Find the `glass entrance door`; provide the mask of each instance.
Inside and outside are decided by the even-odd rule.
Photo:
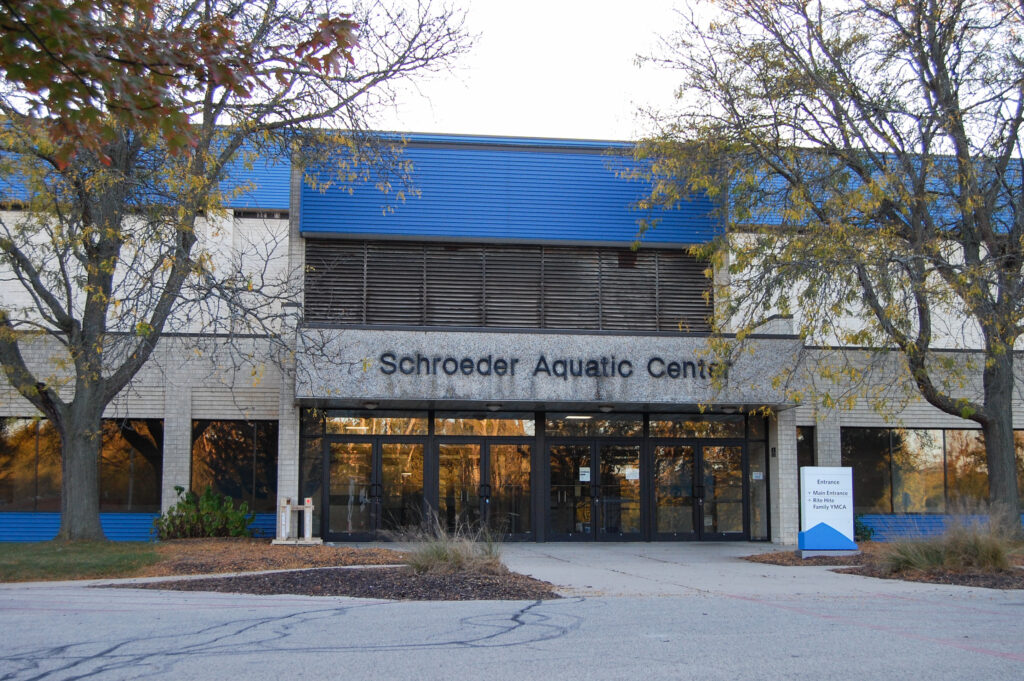
[[[550,471],[550,534],[555,540],[596,539],[639,539],[641,535],[640,480],[640,444],[599,441],[552,444],[549,449]]]
[[[697,491],[697,501],[700,539],[740,539],[744,536],[745,497],[743,487],[743,447],[738,445],[722,446],[704,445],[701,449],[701,466],[702,476]]]
[[[664,539],[743,539],[744,533],[743,447],[739,445],[682,444],[654,443],[652,447],[654,474],[654,536]]]
[[[439,470],[438,514],[441,525],[451,532],[459,528],[475,531],[482,524],[497,535],[521,537],[531,533],[530,493],[531,445],[524,443],[479,442],[442,442],[437,445]]]
[[[325,539],[335,541],[374,539],[382,531],[397,531],[420,524],[423,514],[423,444],[419,442],[401,442],[376,438],[342,439],[328,437],[324,441],[325,480],[322,508],[328,509],[323,521],[322,533]]]

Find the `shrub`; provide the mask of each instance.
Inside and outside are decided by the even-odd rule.
[[[154,522],[158,538],[162,540],[186,538],[215,537],[250,537],[254,532],[249,527],[253,519],[244,501],[236,508],[232,499],[228,496],[215,493],[209,485],[200,496],[191,491],[185,492],[183,487],[177,485],[175,489],[179,500],[164,514],[157,518]]]
[[[389,533],[389,538],[412,544],[407,554],[406,562],[418,574],[450,574],[460,572],[470,572],[480,574],[505,574],[507,569],[500,560],[500,541],[492,531],[483,526],[475,526],[460,521],[452,531],[435,514],[431,513],[426,522],[417,529]]]
[[[854,539],[857,541],[870,541],[874,534],[874,529],[868,525],[864,523],[861,516],[857,515],[854,519]]]
[[[890,572],[899,572],[908,570],[989,571],[1000,571],[1010,569],[1009,553],[1012,548],[1011,542],[992,528],[979,524],[966,525],[958,523],[950,526],[942,536],[909,541],[895,542],[886,546],[881,557],[882,568]]]

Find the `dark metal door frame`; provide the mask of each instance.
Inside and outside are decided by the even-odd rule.
[[[417,444],[423,447],[424,486],[426,485],[427,455],[427,436],[356,435],[324,435],[322,446],[322,470],[323,482],[321,491],[320,536],[327,541],[359,541],[379,539],[382,528],[383,475],[382,452],[384,443],[403,445]],[[331,456],[331,444],[350,444],[371,444],[371,463],[368,496],[370,507],[370,526],[367,531],[348,533],[330,532]],[[424,489],[424,505],[427,498]]]
[[[692,441],[696,443],[695,456],[694,495],[696,501],[694,507],[694,524],[697,541],[733,541],[749,539],[749,507],[747,473],[749,467],[746,442],[740,439],[706,440]],[[742,527],[741,532],[709,532],[705,530],[705,510],[707,502],[707,490],[704,484],[704,466],[705,462],[704,449],[708,447],[739,447],[741,451],[740,472],[741,479]]]
[[[563,437],[547,437],[544,444],[547,475],[547,484],[544,491],[547,498],[545,519],[546,531],[546,541],[639,541],[644,539],[645,498],[643,481],[645,474],[643,438],[635,437],[622,437],[567,436]],[[553,526],[553,516],[550,503],[551,487],[551,449],[560,446],[576,446],[589,448],[588,458],[590,471],[589,489],[590,521],[590,533],[558,533]],[[604,522],[606,509],[601,506],[601,445],[626,446],[638,448],[637,464],[640,478],[640,492],[638,498],[640,517],[640,524],[637,532],[627,534],[611,535],[604,532],[602,526]]]
[[[644,503],[649,510],[648,517],[649,537],[654,540],[667,541],[735,541],[749,539],[749,506],[748,473],[749,468],[748,449],[745,439],[737,438],[720,439],[702,438],[668,438],[661,437],[647,439],[646,458],[649,464],[646,476],[652,480],[649,491],[644,498]],[[654,479],[655,449],[659,446],[676,446],[693,448],[693,468],[691,480],[692,516],[693,532],[672,534],[657,533],[657,512],[656,483]],[[742,532],[710,532],[705,530],[704,517],[708,491],[704,482],[704,451],[705,447],[741,447],[742,509]]]
[[[436,513],[440,507],[440,448],[444,445],[476,445],[480,447],[480,465],[478,489],[479,509],[481,521],[484,525],[489,527],[491,512],[491,498],[494,494],[491,482],[492,460],[490,447],[503,445],[526,446],[531,450],[530,472],[531,486],[531,499],[526,503],[532,503],[532,497],[535,492],[535,476],[532,451],[536,446],[535,438],[528,436],[502,436],[447,435],[434,437],[429,459],[435,471],[433,478],[435,487],[428,498],[430,507]],[[503,537],[510,540],[522,539],[526,535],[520,534],[503,533]],[[531,524],[536,522],[531,518]]]

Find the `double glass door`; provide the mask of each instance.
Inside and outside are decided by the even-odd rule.
[[[641,538],[641,487],[640,464],[641,445],[637,443],[620,443],[604,440],[592,440],[583,442],[561,441],[549,445],[550,476],[549,533],[552,540],[589,539],[600,540]]]
[[[743,446],[700,443],[656,442],[652,443],[654,514],[654,537],[664,539],[742,539],[744,535],[745,497],[743,483]]]
[[[424,516],[424,441],[405,441],[375,437],[341,439],[328,437],[324,443],[325,478],[323,507],[329,511],[325,514],[324,539],[337,541],[371,539],[383,531],[399,531],[420,525]]]
[[[530,534],[532,530],[530,473],[531,447],[528,443],[473,441],[442,442],[437,444],[438,462],[438,521],[451,532],[460,527],[473,530],[484,525],[496,534],[522,536]]]

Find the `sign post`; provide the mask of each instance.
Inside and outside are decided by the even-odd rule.
[[[839,552],[857,551],[858,547],[854,541],[854,525],[852,469],[848,467],[802,467],[800,471],[801,493],[801,529],[798,546],[804,556],[833,554]]]

